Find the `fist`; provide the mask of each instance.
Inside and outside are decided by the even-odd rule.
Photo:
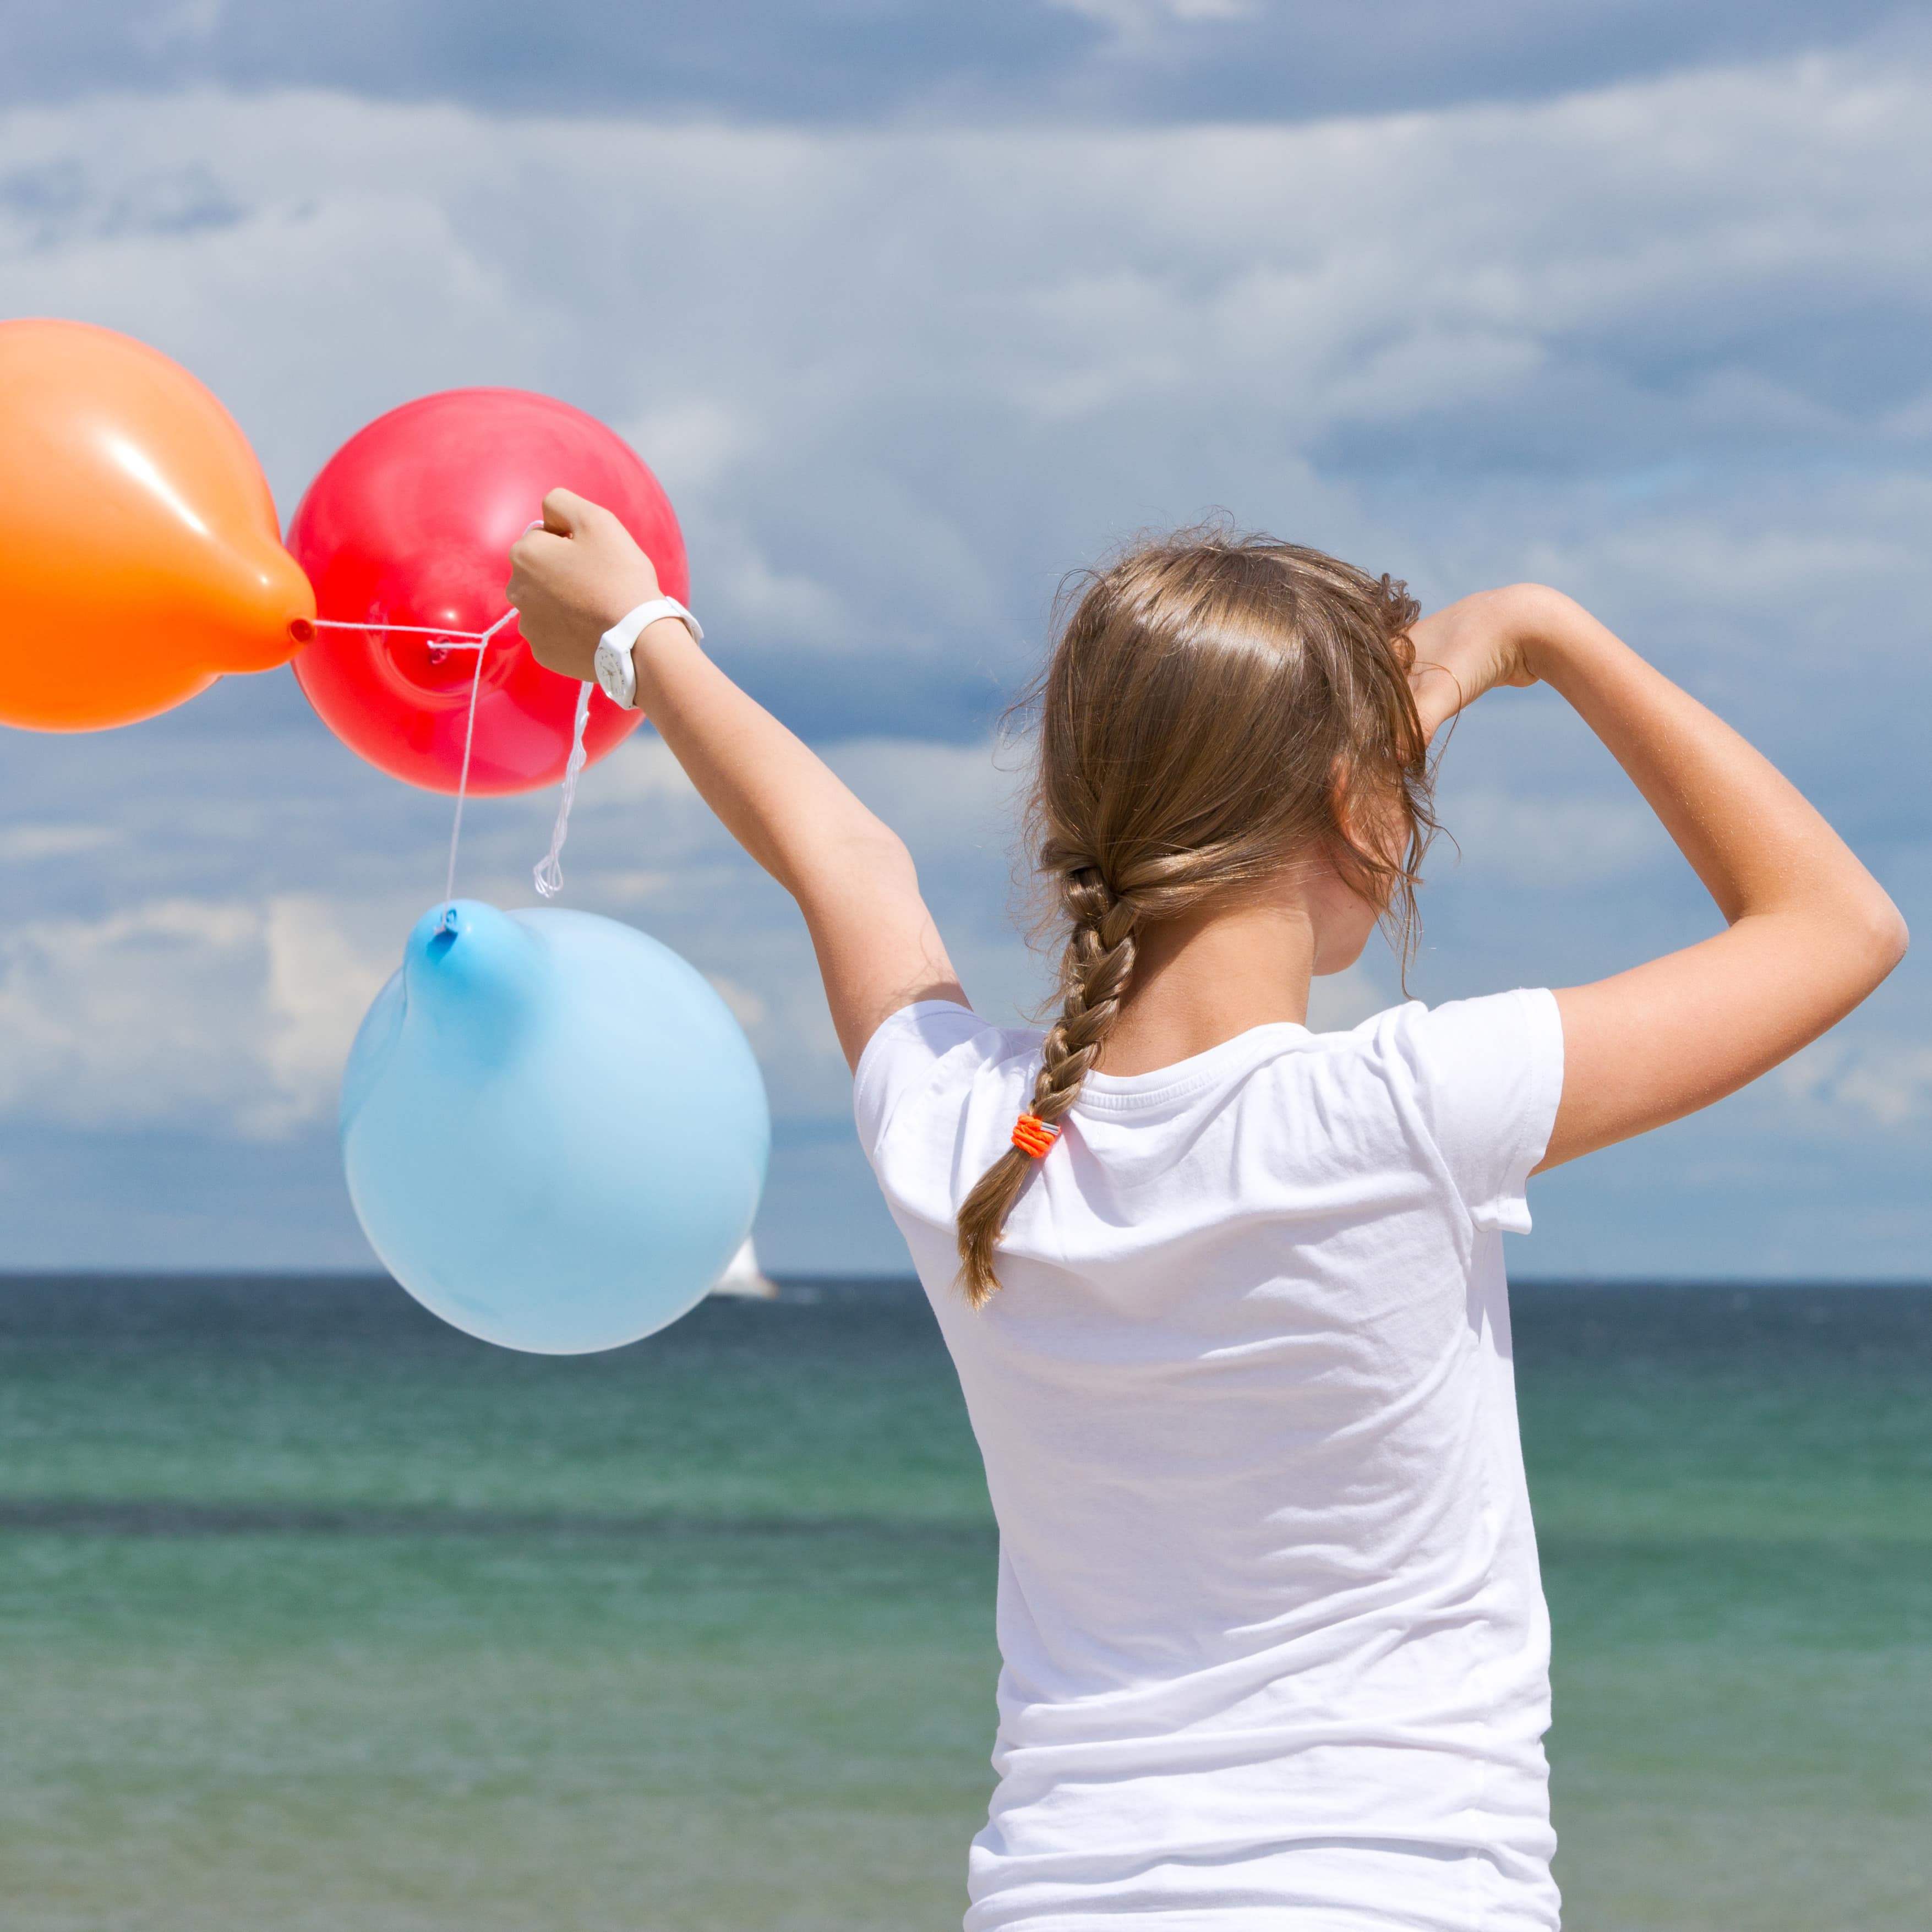
[[[654,566],[613,512],[560,488],[544,496],[543,524],[526,532],[511,548],[507,601],[518,611],[521,634],[540,664],[580,682],[592,680],[595,650],[602,634],[628,611],[662,595]]]

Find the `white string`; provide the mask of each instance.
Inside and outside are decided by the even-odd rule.
[[[388,633],[432,638],[452,649],[479,649],[496,627],[493,626],[491,632],[470,632],[436,627],[416,626],[374,621],[330,620],[319,618],[307,620],[309,628]]]
[[[477,704],[488,646],[496,634],[514,620],[517,614],[514,609],[506,612],[484,632],[476,634],[477,658],[467,710],[464,748],[447,867],[445,898],[446,904],[453,899],[456,863],[466,793],[467,776],[470,766]],[[452,924],[453,915],[446,911],[445,926]]]
[[[532,871],[537,892],[545,898],[554,897],[561,891],[562,883],[560,858],[579,776],[586,761],[585,735],[593,686],[587,681],[581,686],[574,716],[572,745],[562,781],[558,811],[550,847],[544,859]]]
[[[512,608],[481,633],[364,620],[308,620],[311,628],[409,634],[431,638],[446,649],[476,650],[478,656],[467,707],[464,748],[446,872],[444,903],[453,901],[454,878],[473,745],[474,728],[485,655],[490,641],[518,615]],[[560,862],[578,778],[586,760],[585,737],[592,687],[587,681],[581,686],[575,711],[572,747],[563,776],[559,808],[549,850],[532,873],[537,890],[546,898],[558,895],[563,883]],[[453,913],[445,911],[445,928],[453,927]]]
[[[382,633],[396,632],[434,638],[448,648],[476,650],[477,658],[468,704],[464,748],[446,872],[445,906],[453,898],[454,876],[472,752],[475,721],[485,656],[489,644],[518,614],[512,608],[482,632],[470,632],[365,620],[330,620],[319,618],[307,620],[311,628]],[[454,930],[454,914],[446,910],[443,929]]]

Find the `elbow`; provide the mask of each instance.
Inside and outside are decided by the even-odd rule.
[[[1910,947],[1910,934],[1906,922],[1897,908],[1887,900],[1888,917],[1885,934],[1885,962],[1882,975],[1889,974],[1904,958]]]
[[[871,867],[877,878],[917,891],[916,866],[910,849],[898,834],[881,823],[862,843],[862,862]]]
[[[1868,980],[1868,992],[1880,985],[1904,959],[1909,948],[1910,936],[1906,923],[1894,904],[1882,891],[1877,891],[1869,904],[1862,909],[1854,931],[1860,957]]]
[[[784,869],[772,867],[774,875],[812,917],[814,905],[839,902],[856,893],[917,896],[917,872],[909,848],[890,827],[868,816],[865,820],[815,841],[793,854]]]

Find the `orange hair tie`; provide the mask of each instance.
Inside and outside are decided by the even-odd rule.
[[[1060,1130],[1045,1122],[1030,1112],[1020,1114],[1012,1135],[1012,1144],[1035,1159],[1044,1157],[1059,1137]]]

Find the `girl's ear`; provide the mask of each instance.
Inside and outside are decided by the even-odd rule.
[[[1330,766],[1328,782],[1328,804],[1333,820],[1346,846],[1358,850],[1363,849],[1363,827],[1358,822],[1358,802],[1352,794],[1352,771],[1345,754],[1337,754]]]
[[[1345,757],[1338,754],[1330,768],[1328,788],[1330,809],[1340,839],[1336,865],[1354,891],[1378,908],[1386,910],[1392,882],[1375,862],[1365,862],[1365,854],[1387,865],[1395,863],[1401,849],[1404,828],[1401,814],[1391,800],[1372,793],[1365,797],[1352,784],[1353,773]]]

